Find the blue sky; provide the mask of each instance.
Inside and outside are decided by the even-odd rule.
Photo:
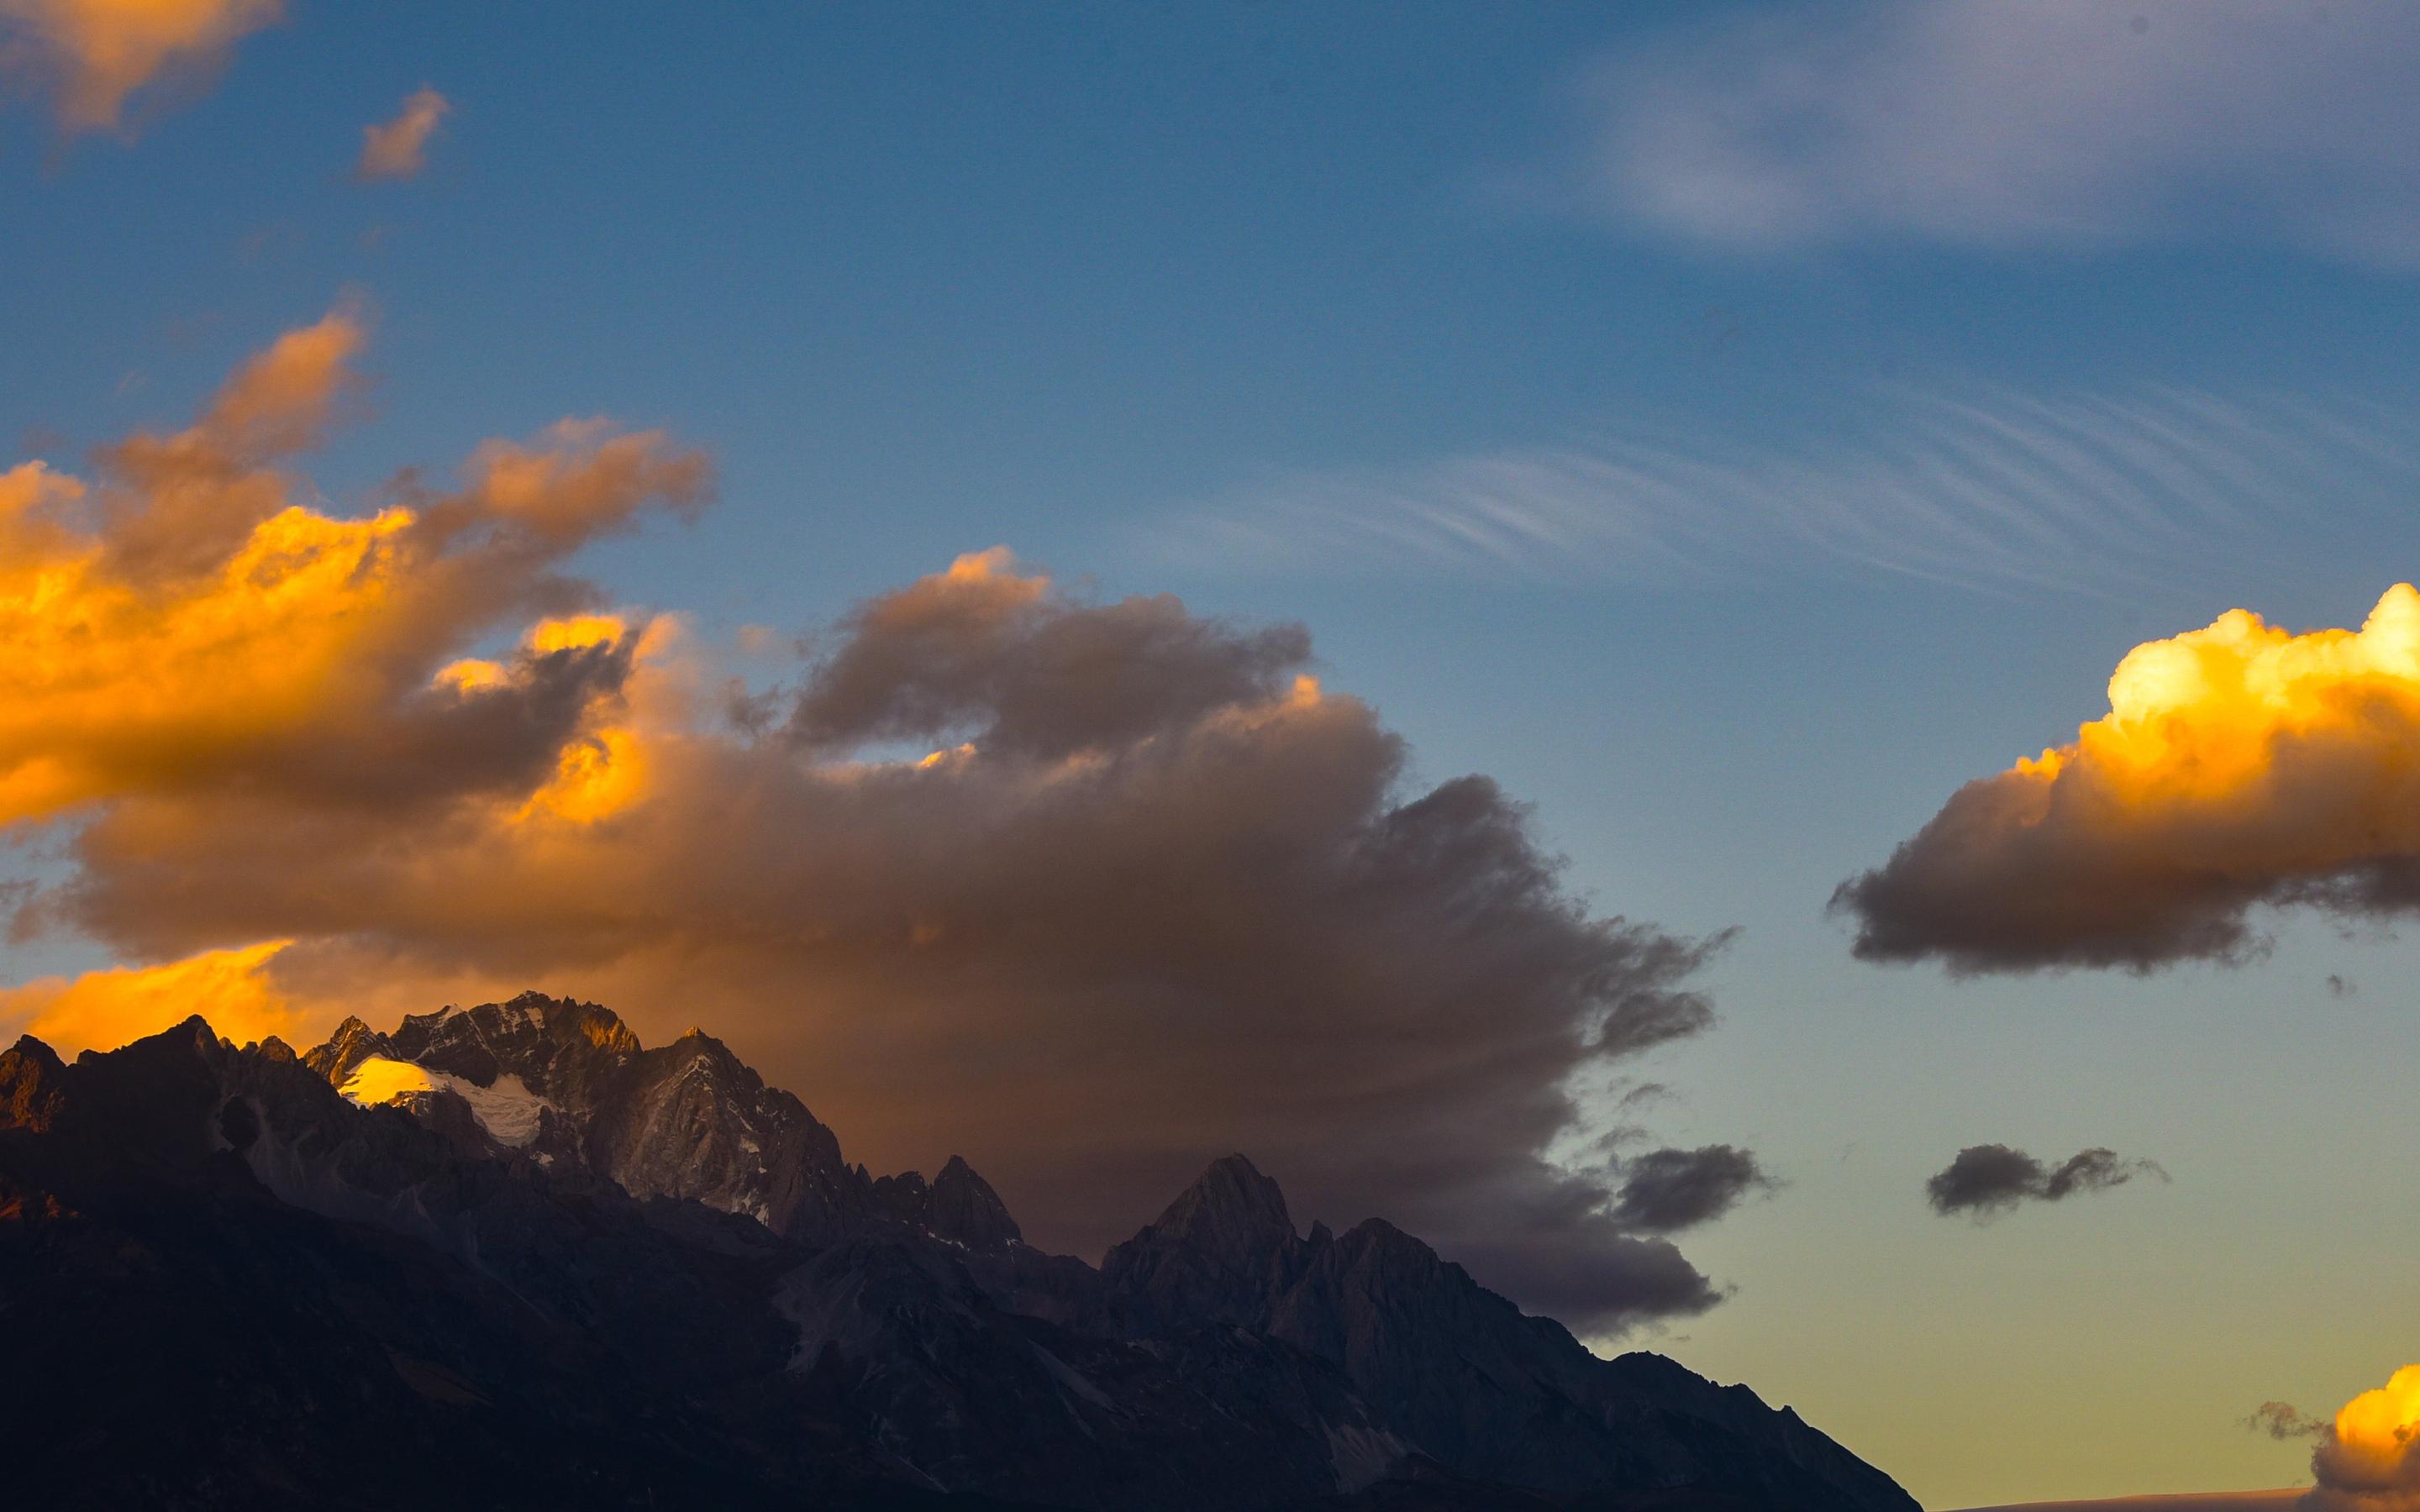
[[[574,412],[668,427],[713,455],[722,498],[700,522],[597,548],[582,564],[627,602],[690,610],[706,629],[815,630],[854,602],[996,543],[1109,594],[1173,590],[1200,612],[1308,623],[1331,684],[1374,701],[1431,779],[1485,770],[1520,796],[1599,905],[1690,932],[1745,926],[1711,974],[1723,1026],[1656,1059],[1665,1136],[1750,1144],[1789,1184],[1697,1242],[1692,1257],[1738,1295],[1660,1347],[1797,1407],[1936,1504],[2290,1483],[2302,1454],[2237,1426],[2265,1397],[2326,1407],[2395,1367],[2420,1315],[2397,1265],[2420,1233],[2408,1144],[2395,1143],[2409,946],[2299,918],[2255,965],[1972,980],[1854,963],[1828,893],[1916,830],[1960,783],[2073,734],[2126,648],[2244,605],[2291,626],[2350,625],[2412,567],[2420,353],[2420,135],[2378,70],[2420,60],[2420,40],[2389,12],[2338,7],[2332,43],[2159,6],[2094,44],[2183,63],[2071,62],[2071,22],[2001,9],[2052,61],[1900,10],[1726,7],[357,7],[295,2],[286,23],[243,39],[215,84],[127,134],[61,138],[35,101],[0,117],[0,436],[61,463],[130,427],[175,425],[242,354],[350,295],[374,315],[372,415],[310,468],[335,504],[365,501],[401,460],[447,458]],[[2099,1143],[2160,1159],[2175,1179],[1976,1228],[1926,1213],[1919,1183],[1961,1146],[1993,1139],[2048,1152]],[[420,178],[365,187],[348,177],[363,127],[426,83],[455,102]],[[72,947],[12,947],[8,980],[83,962]],[[1694,133],[1746,115],[1750,148],[1692,157]],[[1925,135],[1921,100],[1958,99],[1981,125]],[[2335,1301],[2349,1270],[2390,1295]]]

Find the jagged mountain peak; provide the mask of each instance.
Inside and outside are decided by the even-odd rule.
[[[967,1251],[994,1255],[1023,1243],[1021,1230],[993,1188],[962,1157],[953,1155],[931,1182],[916,1170],[873,1179],[867,1187],[876,1211],[910,1229],[920,1231]]]
[[[396,1030],[384,1036],[369,1035],[364,1043],[376,1042],[370,1052],[438,1070],[482,1088],[494,1088],[501,1076],[516,1076],[530,1093],[551,1098],[559,1089],[570,1097],[642,1050],[639,1039],[616,1014],[600,1005],[526,992],[508,1001],[466,1008],[451,1005],[431,1013],[406,1015]]]
[[[169,1399],[218,1403],[243,1415],[194,1442],[205,1457],[285,1402],[297,1473],[337,1475],[361,1451],[309,1458],[334,1426],[365,1445],[441,1408],[413,1443],[460,1443],[464,1393],[546,1434],[600,1421],[691,1422],[693,1432],[644,1444],[735,1476],[803,1474],[812,1444],[865,1445],[869,1471],[921,1485],[1106,1512],[1213,1512],[1248,1504],[1307,1507],[1434,1459],[1485,1506],[1506,1486],[1693,1512],[1916,1512],[1897,1488],[1794,1416],[1652,1355],[1601,1361],[1387,1222],[1297,1238],[1278,1184],[1239,1155],[1218,1161],[1099,1270],[1025,1247],[989,1183],[956,1155],[938,1174],[869,1180],[788,1094],[688,1072],[721,1046],[620,1054],[589,1038],[580,1005],[537,1013],[541,1035],[509,1004],[414,1018],[391,1037],[354,1024],[339,1034],[428,1079],[401,1109],[357,1106],[328,1082],[334,1041],[302,1064],[281,1047],[228,1045],[198,1021],[68,1067],[37,1040],[0,1053],[0,1286],[34,1279],[62,1306],[21,1309],[12,1343],[38,1327],[53,1372],[102,1359],[84,1396],[108,1399],[158,1376],[152,1337],[204,1323],[207,1342]],[[477,1132],[524,1083],[509,1069],[485,1088],[396,1053],[484,1046],[553,1078],[534,1142],[521,1149]],[[89,1337],[133,1309],[144,1346],[94,1350]],[[572,1428],[571,1461],[631,1445],[586,1443]],[[38,1244],[6,1242],[10,1224],[44,1226]],[[527,1450],[519,1427],[495,1449],[505,1466]],[[166,1264],[127,1275],[122,1257],[157,1253]],[[457,1503],[476,1475],[431,1479]],[[762,1504],[804,1504],[788,1485]],[[744,1504],[706,1494],[678,1504]]]
[[[10,1050],[0,1052],[0,1126],[46,1130],[63,1100],[62,1082],[66,1067],[49,1044],[24,1034]]]
[[[1297,1237],[1281,1188],[1241,1153],[1218,1158],[1150,1227],[1160,1238],[1208,1250],[1236,1260],[1251,1260]]]
[[[63,1065],[56,1053],[48,1043],[29,1034],[23,1034],[6,1055],[9,1057],[54,1067]]]
[[[1264,1324],[1272,1300],[1295,1281],[1312,1253],[1296,1233],[1281,1190],[1246,1157],[1236,1153],[1215,1161],[1152,1224],[1105,1255],[1100,1272],[1113,1309],[1127,1327],[1148,1334],[1205,1319],[1252,1329]]]
[[[105,1054],[119,1054],[156,1042],[170,1048],[188,1048],[206,1053],[217,1050],[225,1043],[203,1015],[194,1013],[157,1035]]]
[[[770,1087],[721,1041],[697,1028],[662,1046],[648,1050],[626,1023],[601,1005],[530,992],[504,1002],[407,1015],[393,1032],[381,1034],[354,1018],[305,1058],[314,1071],[361,1102],[400,1102],[464,1138],[472,1153],[493,1155],[504,1146],[556,1171],[576,1170],[611,1180],[636,1196],[689,1199],[751,1218],[785,1237],[827,1240],[851,1230],[876,1213],[865,1180],[842,1163],[838,1141],[796,1097]]]
[[[926,1203],[925,1227],[938,1237],[978,1250],[995,1250],[1022,1242],[1021,1230],[992,1186],[960,1156],[952,1155],[931,1185]]]

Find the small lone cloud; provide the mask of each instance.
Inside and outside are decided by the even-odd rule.
[[[2242,1420],[2242,1427],[2282,1442],[2317,1437],[2326,1432],[2330,1425],[2326,1418],[2307,1415],[2289,1403],[2269,1399]]]
[[[2359,990],[2358,983],[2339,974],[2330,974],[2324,979],[2332,997],[2345,998],[2356,995]]]
[[[1694,1149],[1666,1148],[1652,1150],[1626,1162],[1624,1178],[1612,1211],[1616,1224],[1628,1231],[1664,1234],[1676,1232],[1720,1218],[1754,1191],[1774,1189],[1778,1183],[1763,1171],[1753,1152],[1727,1145],[1712,1145]]]
[[[365,145],[355,169],[355,177],[365,182],[408,178],[416,176],[426,166],[426,148],[451,107],[446,98],[432,87],[424,86],[407,98],[399,114],[390,121],[365,127]]]
[[[2106,1148],[2088,1148],[2054,1167],[2021,1149],[1998,1143],[1963,1148],[1949,1165],[1926,1181],[1927,1199],[1935,1212],[1945,1216],[1966,1214],[1985,1223],[2029,1200],[2056,1202],[2075,1194],[2108,1191],[2143,1175],[2169,1180],[2166,1171],[2150,1160],[2121,1158]]]

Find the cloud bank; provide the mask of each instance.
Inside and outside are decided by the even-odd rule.
[[[365,144],[355,167],[356,177],[364,181],[414,177],[425,167],[427,147],[451,106],[445,96],[426,85],[406,99],[399,114],[392,120],[364,128]]]
[[[70,133],[121,129],[131,97],[150,88],[208,75],[222,65],[235,41],[279,20],[283,0],[0,0],[0,63],[52,93],[60,128]]]
[[[2110,714],[2081,727],[2076,741],[1966,785],[1883,866],[1843,883],[1833,904],[1857,923],[1856,954],[1877,962],[1937,958],[1956,972],[2017,971],[2063,966],[2157,967],[2186,959],[2240,960],[2264,946],[2246,917],[2257,904],[2303,904],[2358,915],[2393,916],[2420,905],[2420,592],[2399,583],[2381,597],[2360,629],[2289,634],[2240,609],[2194,632],[2135,647],[2109,682]]]
[[[263,1022],[383,1016],[535,986],[613,1003],[651,1034],[708,1022],[882,1166],[975,1155],[1037,1237],[1089,1252],[1129,1233],[1216,1152],[1248,1149],[1310,1215],[1394,1218],[1512,1296],[1592,1332],[1707,1308],[1720,1294],[1659,1231],[1713,1217],[1753,1178],[1745,1151],[1695,1150],[1658,1181],[1550,1163],[1541,1151],[1586,1144],[1590,1114],[1571,1088],[1712,1021],[1691,978],[1715,946],[1596,912],[1566,888],[1521,807],[1482,776],[1410,788],[1404,745],[1367,704],[1319,684],[1304,630],[1205,619],[1168,595],[1090,601],[992,549],[861,604],[828,629],[784,687],[741,687],[676,617],[613,610],[560,566],[583,543],[703,500],[706,464],[659,435],[584,422],[477,450],[446,489],[404,475],[375,513],[341,519],[302,504],[292,460],[341,409],[359,323],[341,311],[245,368],[188,431],[121,443],[88,481],[28,464],[6,475],[0,548],[0,817],[63,839],[72,873],[22,903],[15,927],[90,938],[156,968],[20,988],[0,1009],[95,1041],[155,1015],[166,986]]]
[[[1840,243],[1923,241],[1978,249],[2078,249],[2195,239],[2284,246],[2375,267],[2420,267],[2420,195],[2408,170],[2420,147],[2420,106],[2407,84],[2420,58],[2420,16],[2391,3],[2285,8],[2242,0],[2149,0],[2118,8],[2031,1],[1984,6],[1895,5],[1852,14],[1823,7],[1707,20],[1625,51],[1580,80],[1571,96],[1579,139],[1554,194],[1574,211],[1628,228],[1757,252]]]
[[[1985,1223],[2028,1201],[2056,1202],[2077,1194],[2105,1192],[2145,1174],[2164,1181],[2168,1176],[2154,1161],[2121,1158],[2105,1147],[2084,1149],[2054,1167],[2022,1150],[1996,1143],[1962,1149],[1948,1165],[1926,1180],[1926,1199],[1936,1213],[1946,1216],[1964,1214]]]

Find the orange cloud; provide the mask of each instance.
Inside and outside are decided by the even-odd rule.
[[[59,123],[69,132],[112,130],[120,127],[130,96],[164,78],[205,72],[220,65],[234,41],[280,19],[283,0],[0,0],[0,39],[8,44],[2,55],[45,81],[54,89]]]
[[[335,399],[357,381],[349,365],[366,343],[366,329],[356,309],[342,306],[315,324],[281,334],[269,348],[244,363],[221,390],[195,428],[178,440],[184,445],[214,448],[239,459],[269,458],[316,446],[331,419]]]
[[[426,85],[407,98],[399,114],[391,121],[364,128],[365,142],[356,166],[356,177],[365,180],[404,178],[417,175],[424,167],[427,146],[452,107],[443,95]]]
[[[2420,1364],[2397,1369],[2385,1386],[2358,1394],[2341,1409],[2313,1452],[2315,1488],[2304,1504],[2314,1512],[2413,1512],[2420,1507]]]
[[[0,476],[0,824],[45,820],[116,797],[271,781],[407,798],[427,787],[524,785],[557,768],[559,747],[610,704],[638,649],[603,620],[525,642],[513,668],[479,680],[437,675],[456,649],[503,616],[579,597],[579,588],[544,569],[590,538],[624,527],[649,503],[694,506],[708,482],[704,460],[656,433],[622,434],[590,421],[560,428],[532,446],[492,441],[473,457],[468,486],[346,519],[294,501],[295,483],[274,464],[318,438],[363,336],[357,322],[343,313],[285,336],[237,373],[193,427],[171,437],[136,437],[107,453],[97,487],[28,463]],[[98,499],[98,520],[77,518],[77,507]]]
[[[2134,648],[2109,682],[2110,713],[2081,727],[2076,739],[1965,787],[1884,866],[1843,884],[1834,903],[1858,920],[1857,954],[1885,961],[1936,956],[1959,970],[2005,970],[2076,964],[2147,967],[2191,957],[2230,959],[2260,948],[2245,918],[2256,904],[2308,903],[2374,913],[2420,907],[2420,593],[2402,583],[2385,593],[2360,629],[2288,633],[2241,609],[2204,628]]]
[[[95,970],[73,979],[49,978],[0,991],[0,1029],[32,1034],[70,1057],[84,1049],[107,1050],[169,1027],[199,1012],[222,1037],[240,1042],[274,1035],[306,1044],[318,1025],[297,1009],[266,972],[267,965],[291,942],[272,941],[240,949],[217,950],[156,967]]]

